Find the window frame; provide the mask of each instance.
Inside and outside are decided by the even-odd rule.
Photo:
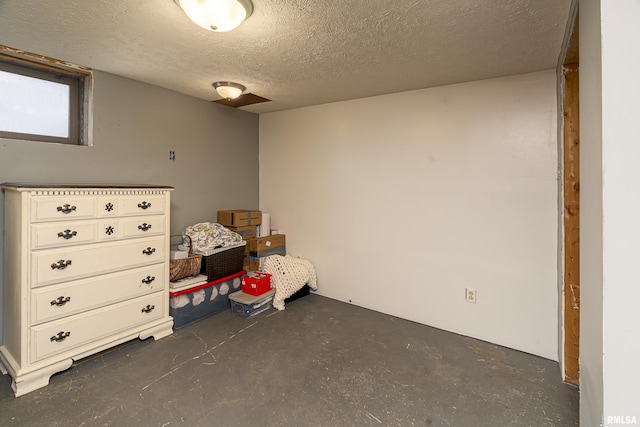
[[[0,139],[41,142],[85,146],[91,145],[91,125],[92,121],[91,106],[92,73],[91,69],[75,65],[62,61],[10,48],[0,45],[0,70],[10,73],[63,84],[69,87],[69,137],[63,137],[15,132],[11,132],[0,130]]]

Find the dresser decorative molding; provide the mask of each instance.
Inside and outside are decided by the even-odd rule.
[[[173,320],[169,315],[169,263],[170,187],[138,185],[130,186],[13,184],[1,184],[5,198],[4,255],[3,343],[0,347],[0,370],[13,378],[12,389],[17,397],[48,385],[51,375],[69,368],[75,361],[136,338],[143,339],[153,336],[156,340],[172,334]]]

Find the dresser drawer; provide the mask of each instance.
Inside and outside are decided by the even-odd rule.
[[[40,325],[32,327],[30,331],[30,362],[36,362],[59,353],[76,348],[108,336],[157,319],[164,317],[164,301],[167,295],[163,292],[158,292],[150,295],[83,313]]]
[[[120,209],[119,214],[124,216],[165,213],[165,198],[160,195],[137,195],[135,196],[120,196]]]
[[[166,262],[167,254],[165,248],[166,238],[162,236],[153,238],[137,239],[131,241],[111,242],[58,249],[50,249],[32,253],[32,278],[31,287],[34,288],[46,285],[108,273],[130,268]]]
[[[47,196],[34,196],[31,201],[31,222],[37,222],[61,220],[85,219],[97,217],[97,202],[96,197],[71,195],[73,196],[57,196],[53,197]]]
[[[159,215],[157,216],[144,216],[120,220],[121,234],[122,238],[140,237],[145,236],[162,235],[165,231],[165,215]]]
[[[69,246],[81,244],[92,243],[97,241],[98,227],[97,221],[72,221],[68,222],[57,222],[31,225],[31,249],[37,249]]]
[[[164,289],[165,281],[165,263],[104,275],[98,277],[38,288],[32,291],[31,298],[31,324],[34,325],[76,314],[85,311],[154,292]]]
[[[98,220],[42,223],[31,225],[31,249],[40,249],[62,247],[105,241],[132,238],[163,235],[165,231],[165,215],[153,215],[121,219],[117,218]]]

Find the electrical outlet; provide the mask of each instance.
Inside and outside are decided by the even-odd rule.
[[[476,289],[472,288],[466,288],[465,291],[465,298],[467,302],[476,304],[477,294]]]
[[[171,150],[169,154],[169,157],[170,161],[174,161],[176,160],[176,156],[175,151]]]

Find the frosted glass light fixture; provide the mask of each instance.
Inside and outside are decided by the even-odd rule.
[[[210,31],[223,32],[233,30],[252,14],[253,6],[250,0],[174,0],[192,21],[199,26]]]
[[[240,96],[246,89],[246,87],[240,84],[232,82],[216,82],[212,84],[214,88],[215,88],[219,95],[228,100],[234,99]]]

